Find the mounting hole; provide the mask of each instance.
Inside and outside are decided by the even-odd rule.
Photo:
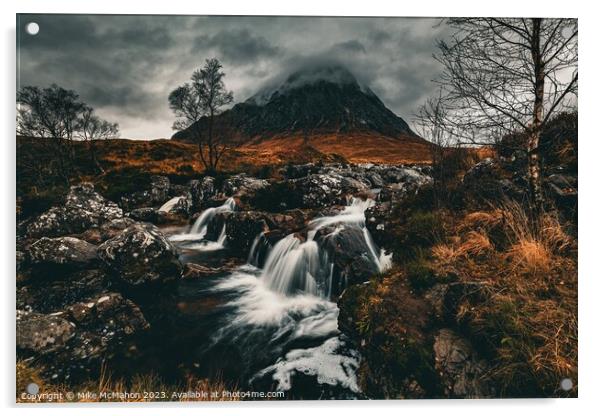
[[[31,22],[26,25],[25,29],[28,34],[33,36],[38,34],[40,29],[38,24],[34,22]]]
[[[26,386],[26,392],[31,395],[33,395],[38,394],[39,390],[40,390],[38,385],[35,383],[31,383]]]
[[[562,390],[566,391],[570,391],[573,387],[573,382],[570,378],[566,378],[562,380],[561,381],[560,386]]]

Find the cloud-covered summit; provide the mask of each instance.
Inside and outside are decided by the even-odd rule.
[[[167,96],[171,90],[189,79],[193,70],[202,65],[207,58],[216,57],[222,61],[226,74],[226,85],[234,92],[235,102],[242,102],[261,91],[285,81],[287,76],[310,64],[326,61],[338,62],[350,70],[361,85],[369,87],[392,111],[409,120],[416,109],[435,88],[431,81],[441,69],[431,56],[435,50],[435,40],[446,35],[444,26],[437,24],[439,19],[398,18],[269,17],[215,16],[34,15],[20,15],[18,21],[18,84],[45,86],[55,83],[75,90],[106,118],[120,123],[123,137],[136,138],[171,137],[173,118],[167,104]],[[35,36],[26,35],[25,25],[33,20],[39,24],[40,32]]]

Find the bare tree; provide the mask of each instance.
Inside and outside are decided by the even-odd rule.
[[[543,209],[543,195],[541,181],[541,161],[539,147],[541,132],[552,116],[576,98],[578,77],[577,66],[577,21],[572,19],[451,18],[447,22],[455,31],[450,42],[440,41],[436,59],[444,65],[444,73],[439,81],[443,89],[446,112],[444,125],[455,135],[458,141],[481,144],[488,143],[501,132],[510,133],[521,131],[527,135],[528,175],[534,208],[539,212]]]
[[[98,117],[90,106],[85,106],[79,119],[78,130],[79,138],[89,143],[89,150],[92,160],[92,162],[102,174],[104,171],[99,162],[97,152],[96,141],[116,138],[119,133],[119,125],[116,123],[112,123]]]
[[[54,84],[50,87],[42,89],[34,86],[26,86],[17,92],[17,132],[22,135],[47,139],[52,144],[49,148],[53,151],[58,167],[58,174],[68,183],[68,176],[72,167],[73,151],[72,142],[78,123],[78,119],[84,107],[75,91],[64,89]]]
[[[33,86],[26,86],[17,91],[17,133],[24,136],[41,138],[43,144],[53,156],[53,160],[57,166],[50,168],[67,183],[74,167],[74,142],[79,140],[93,141],[117,136],[118,125],[101,119],[94,114],[94,110],[81,101],[78,94],[72,90],[67,90],[54,84],[47,88],[41,88]],[[95,164],[99,167],[94,145],[91,144],[92,156]]]
[[[176,115],[177,119],[173,126],[174,130],[188,130],[197,142],[199,150],[200,158],[206,170],[211,173],[215,172],[222,156],[230,149],[229,139],[224,132],[228,130],[224,125],[216,126],[216,116],[220,114],[222,107],[229,104],[233,101],[233,93],[226,89],[224,81],[225,74],[222,70],[222,65],[216,58],[207,59],[203,67],[193,72],[190,83],[186,83],[172,91],[169,96],[169,105]]]

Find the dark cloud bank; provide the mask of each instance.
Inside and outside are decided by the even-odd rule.
[[[206,58],[219,57],[227,71],[226,83],[234,92],[236,102],[244,101],[262,88],[273,83],[303,66],[324,61],[340,63],[348,67],[361,82],[367,85],[395,112],[409,122],[417,108],[435,90],[432,81],[441,69],[431,56],[435,51],[435,40],[447,36],[438,19],[399,18],[361,18],[166,16],[55,15],[21,15],[18,21],[18,84],[45,86],[55,83],[78,91],[84,100],[92,105],[105,117],[120,124],[123,137],[134,138],[171,137],[173,117],[167,105],[167,96],[171,90],[187,80],[194,69],[203,64]],[[32,20],[39,24],[40,32],[35,36],[26,35],[24,28]]]

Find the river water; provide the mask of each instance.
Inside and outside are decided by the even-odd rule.
[[[326,252],[314,238],[322,228],[329,227],[327,238],[348,227],[360,229],[365,240],[366,254],[381,272],[391,266],[391,259],[376,247],[365,225],[364,212],[374,201],[351,198],[348,206],[336,215],[320,217],[309,222],[304,240],[293,234],[286,236],[272,246],[267,245],[262,235],[258,235],[247,257],[247,263],[236,267],[233,271],[198,281],[182,281],[179,291],[184,302],[203,304],[202,313],[189,315],[203,328],[203,337],[196,349],[199,365],[213,367],[226,377],[235,378],[239,387],[264,391],[277,390],[287,392],[289,398],[352,398],[361,397],[356,374],[361,357],[337,327],[338,307],[331,299],[333,291],[333,263]],[[192,262],[212,266],[230,255],[225,245],[226,225],[216,242],[204,240],[208,224],[218,212],[232,211],[236,209],[234,200],[229,199],[223,206],[206,209],[191,227],[171,236],[170,240],[180,248],[182,262]]]

